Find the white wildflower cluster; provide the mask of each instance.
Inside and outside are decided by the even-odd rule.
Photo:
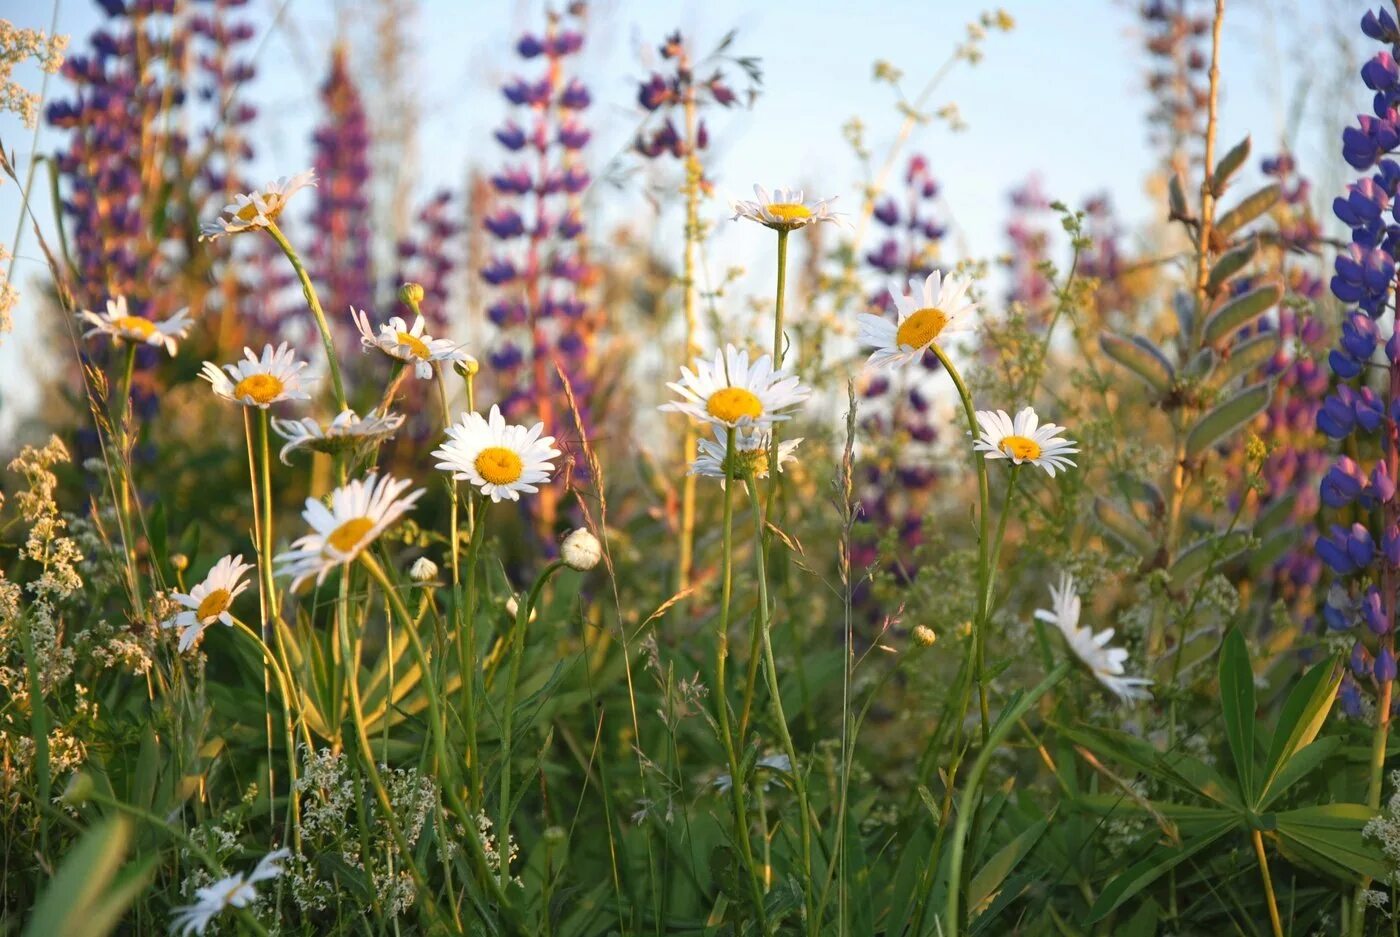
[[[1377,841],[1391,870],[1391,884],[1400,884],[1400,771],[1392,771],[1389,778],[1392,789],[1392,793],[1382,812],[1366,824],[1362,831],[1363,838]]]
[[[47,73],[54,74],[61,67],[69,38],[61,35],[51,36],[40,30],[20,28],[7,20],[0,18],[0,112],[16,113],[28,129],[36,126],[41,102],[38,94],[28,90],[13,79],[13,71],[17,65],[33,60]]]
[[[477,816],[478,833],[486,860],[487,867],[498,876],[502,870],[502,856],[491,819],[483,812]],[[504,860],[507,871],[519,858],[519,848],[513,835],[508,835]],[[522,884],[518,876],[513,876],[512,880],[518,884]]]
[[[0,335],[12,331],[13,325],[12,313],[19,300],[18,292],[9,278],[8,273],[9,266],[12,259],[12,254],[4,245],[0,245],[0,267],[5,268],[0,271]]]
[[[145,676],[154,664],[152,632],[139,632],[131,628],[114,625],[106,619],[101,619],[77,636],[73,646],[102,670],[120,671],[136,676]]]

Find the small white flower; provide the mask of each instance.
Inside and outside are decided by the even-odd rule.
[[[223,236],[269,227],[275,223],[291,197],[302,188],[317,185],[314,170],[307,170],[290,177],[283,177],[267,184],[259,191],[236,195],[234,201],[224,207],[219,217],[213,221],[202,224],[200,240],[214,240]]]
[[[323,427],[316,419],[308,417],[298,420],[285,420],[274,417],[271,421],[272,428],[287,442],[280,451],[280,460],[289,465],[288,457],[291,452],[303,448],[318,452],[335,453],[378,443],[393,437],[403,424],[405,417],[399,414],[374,414],[362,419],[351,410],[345,409],[329,424]]]
[[[458,345],[447,339],[436,339],[425,333],[425,318],[418,314],[411,329],[402,317],[394,316],[386,323],[379,326],[377,335],[372,327],[366,312],[352,308],[350,312],[361,335],[361,341],[364,351],[374,347],[387,355],[401,361],[413,363],[417,379],[430,379],[434,376],[433,362],[448,362],[454,365],[470,362],[474,365],[476,361]]]
[[[767,769],[770,776],[766,778],[763,784],[763,789],[767,790],[775,779],[774,774],[792,774],[791,760],[784,752],[760,758],[756,763],[756,768]],[[725,773],[716,777],[713,783],[719,793],[727,793],[732,787],[732,775]]]
[[[125,296],[119,296],[107,300],[105,312],[100,313],[84,310],[78,315],[79,320],[93,327],[84,333],[85,338],[98,334],[107,334],[119,343],[124,342],[162,346],[173,357],[178,351],[177,342],[185,337],[192,323],[189,317],[187,308],[180,309],[165,320],[157,321],[130,314]]]
[[[747,477],[766,478],[769,474],[769,457],[772,435],[768,430],[736,430],[732,476],[739,480]],[[715,427],[712,439],[698,439],[698,455],[689,468],[689,474],[719,479],[723,485],[726,479],[727,444],[726,431]],[[799,437],[789,440],[780,440],[778,447],[778,471],[783,472],[782,466],[796,459],[795,452],[804,439]]]
[[[381,478],[372,473],[362,480],[356,479],[332,491],[329,506],[314,498],[307,498],[303,517],[312,529],[311,533],[296,540],[288,551],[278,555],[274,561],[279,576],[292,578],[292,590],[314,574],[318,586],[334,568],[352,561],[386,529],[411,508],[424,492],[421,488],[404,495],[411,482],[386,475]]]
[[[1052,423],[1038,425],[1038,417],[1032,407],[1026,407],[1017,414],[1013,421],[1005,411],[977,411],[976,415],[980,436],[974,443],[974,450],[986,453],[986,459],[1010,459],[1016,466],[1028,462],[1044,469],[1052,477],[1067,466],[1076,466],[1075,462],[1066,456],[1079,452],[1075,442],[1061,437],[1065,429]]]
[[[178,650],[182,653],[189,649],[202,634],[207,626],[217,621],[231,627],[234,623],[229,611],[233,601],[250,584],[241,577],[254,567],[244,563],[242,555],[222,557],[201,582],[194,586],[189,594],[174,592],[169,597],[186,609],[160,625],[167,629],[181,629]]]
[[[560,556],[564,564],[575,570],[587,571],[596,567],[602,558],[602,546],[598,539],[586,528],[578,528],[568,534],[563,540],[560,546]]]
[[[189,935],[202,935],[212,920],[228,907],[245,908],[257,898],[256,883],[277,877],[283,873],[281,862],[291,856],[290,850],[283,848],[266,855],[247,876],[241,873],[226,877],[210,885],[197,890],[194,904],[175,909],[172,916],[171,933],[185,937]]]
[[[431,453],[440,459],[436,467],[452,473],[453,477],[471,482],[496,503],[504,499],[517,501],[522,493],[538,492],[537,483],[548,482],[553,469],[552,460],[563,454],[554,445],[554,436],[543,436],[544,426],[541,422],[529,428],[507,424],[498,406],[493,406],[487,419],[474,412],[463,414],[461,420],[447,429],[448,441]]]
[[[1080,626],[1081,600],[1077,594],[1075,581],[1069,573],[1063,573],[1058,590],[1054,585],[1050,587],[1053,608],[1049,610],[1041,609],[1033,612],[1036,619],[1053,624],[1059,629],[1073,652],[1090,670],[1098,681],[1123,702],[1150,699],[1151,679],[1124,675],[1124,664],[1129,656],[1125,649],[1108,646],[1115,633],[1113,629],[1106,629],[1096,634],[1089,628]]]
[[[754,185],[756,201],[730,200],[734,220],[742,218],[754,221],[776,230],[789,230],[823,222],[838,222],[838,216],[829,208],[836,198],[824,199],[808,204],[801,189],[789,189],[777,188],[771,194],[760,185]]]
[[[301,390],[300,373],[308,364],[295,360],[295,354],[285,341],[275,349],[270,344],[266,345],[260,358],[249,348],[245,348],[245,360],[220,368],[212,362],[204,361],[201,377],[208,380],[217,395],[245,406],[266,409],[274,403],[286,400],[309,399],[309,394]]]
[[[439,571],[438,565],[426,557],[419,557],[412,565],[409,572],[410,579],[417,583],[421,584],[433,582],[438,575]]]
[[[732,344],[716,354],[713,363],[700,359],[695,364],[695,371],[682,367],[682,381],[668,383],[667,387],[684,398],[661,406],[660,410],[684,413],[694,418],[724,427],[747,429],[754,427],[768,428],[775,422],[789,419],[791,414],[781,412],[806,400],[811,392],[797,378],[784,371],[773,371],[770,357],[764,354],[750,366],[748,352],[736,349]]]
[[[868,361],[869,366],[904,365],[918,362],[932,345],[947,336],[972,329],[969,320],[977,305],[966,297],[972,281],[949,274],[945,279],[937,270],[924,279],[912,278],[909,282],[909,294],[905,295],[893,288],[888,292],[896,308],[896,321],[892,322],[883,316],[864,314],[858,315],[858,338],[861,344],[874,349]]]

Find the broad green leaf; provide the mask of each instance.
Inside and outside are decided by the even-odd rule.
[[[1204,342],[1212,345],[1223,342],[1254,321],[1279,302],[1283,291],[1276,285],[1270,284],[1250,290],[1228,301],[1208,317],[1204,326]]]
[[[1158,393],[1167,393],[1174,380],[1174,369],[1162,353],[1144,340],[1130,339],[1107,331],[1100,333],[1100,345],[1106,355],[1132,373]]]
[[[1215,407],[1200,418],[1188,434],[1186,448],[1188,457],[1195,458],[1220,441],[1240,429],[1267,407],[1272,396],[1273,388],[1271,382],[1263,382],[1246,388]]]
[[[1047,817],[1024,830],[988,860],[973,877],[968,890],[968,910],[974,916],[980,914],[991,902],[1007,877],[1022,861],[1046,830],[1050,818]]]
[[[1145,559],[1150,557],[1158,550],[1158,545],[1150,533],[1137,519],[1133,514],[1113,500],[1101,496],[1095,498],[1094,507],[1095,516],[1108,532],[1126,546],[1136,552]]]
[[[1336,735],[1315,741],[1299,750],[1292,756],[1283,762],[1278,772],[1261,791],[1259,799],[1259,809],[1266,809],[1279,797],[1286,793],[1293,784],[1307,776],[1341,748],[1342,739]]]
[[[1089,912],[1087,923],[1093,924],[1110,914],[1125,902],[1181,863],[1207,848],[1235,827],[1233,820],[1202,832],[1190,841],[1177,848],[1160,848],[1112,880],[1099,895]]]
[[[1202,381],[1208,378],[1214,370],[1219,360],[1218,355],[1214,349],[1208,346],[1199,350],[1196,354],[1192,356],[1181,370],[1181,376],[1184,381]]]
[[[1281,851],[1293,858],[1299,859],[1337,877],[1348,879],[1363,877],[1381,879],[1389,875],[1389,871],[1378,841],[1362,837],[1362,829],[1379,811],[1361,804],[1328,804],[1281,812],[1274,816],[1276,827],[1274,835]]]
[[[1222,255],[1211,269],[1208,278],[1207,293],[1212,296],[1217,295],[1226,282],[1246,267],[1253,258],[1257,250],[1257,239],[1252,238]]]
[[[144,888],[152,864],[148,862],[122,876],[118,876],[131,839],[131,824],[122,817],[112,817],[89,829],[63,859],[38,901],[23,933],[24,937],[50,937],[55,934],[70,937],[103,937],[115,928],[121,916]]]
[[[1256,788],[1255,729],[1256,711],[1253,673],[1244,636],[1238,628],[1232,628],[1225,636],[1220,653],[1219,676],[1222,711],[1226,735],[1242,794],[1247,804],[1254,804]]]
[[[1227,213],[1216,220],[1215,229],[1220,237],[1227,239],[1238,230],[1268,211],[1279,198],[1281,188],[1278,183],[1272,183],[1248,196]]]
[[[1233,174],[1238,171],[1247,159],[1251,150],[1251,138],[1247,135],[1242,141],[1230,149],[1215,166],[1211,178],[1211,191],[1217,198],[1221,195]]]
[[[1280,349],[1282,340],[1279,331],[1271,330],[1250,338],[1227,349],[1229,356],[1219,364],[1211,376],[1210,385],[1217,388],[1224,387],[1235,379],[1249,374],[1267,363]]]
[[[1212,768],[1199,760],[1180,752],[1165,756],[1148,742],[1120,731],[1096,726],[1079,725],[1072,727],[1060,727],[1060,732],[1072,742],[1082,745],[1097,755],[1174,786],[1179,789],[1234,810],[1243,808],[1237,792]]]
[[[1278,784],[1290,762],[1305,748],[1311,747],[1333,706],[1342,675],[1335,657],[1312,667],[1293,687],[1283,705],[1267,758],[1263,784],[1260,791],[1261,808],[1285,789],[1287,784]]]
[[[1251,535],[1241,530],[1203,538],[1181,551],[1169,571],[1173,584],[1183,585],[1204,574],[1219,564],[1237,555],[1249,545]]]

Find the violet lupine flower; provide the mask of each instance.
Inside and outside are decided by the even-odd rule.
[[[1147,85],[1153,102],[1147,116],[1153,144],[1162,148],[1164,169],[1185,179],[1192,162],[1200,161],[1196,149],[1202,139],[1208,94],[1208,47],[1211,23],[1210,12],[1190,0],[1147,0],[1140,8],[1147,55]]]
[[[428,199],[416,217],[414,231],[396,245],[399,267],[390,283],[393,290],[405,283],[416,283],[424,287],[424,298],[420,304],[420,310],[437,334],[447,330],[451,325],[448,315],[451,280],[458,267],[457,241],[464,229],[458,202],[448,190],[441,190]],[[397,314],[408,317],[411,311],[401,300]]]
[[[308,253],[308,271],[316,284],[323,305],[331,314],[331,321],[340,325],[341,355],[348,357],[359,340],[353,329],[346,328],[346,309],[373,306],[374,283],[370,267],[370,135],[362,97],[349,68],[347,48],[339,43],[332,50],[328,74],[319,91],[324,115],[313,135],[314,168],[318,179],[310,216],[312,239]]]
[[[1394,634],[1397,600],[1400,596],[1400,506],[1394,494],[1400,466],[1400,399],[1391,395],[1400,382],[1400,335],[1389,317],[1400,227],[1394,204],[1400,187],[1400,166],[1392,155],[1400,145],[1395,105],[1400,98],[1400,73],[1394,59],[1400,33],[1391,14],[1383,9],[1362,18],[1362,32],[1392,47],[1375,55],[1361,70],[1362,81],[1373,91],[1373,115],[1363,115],[1343,132],[1343,156],[1355,169],[1376,171],[1357,182],[1333,202],[1334,213],[1352,230],[1352,244],[1336,257],[1331,289],[1338,300],[1359,310],[1348,314],[1336,349],[1328,359],[1339,384],[1317,412],[1316,427],[1330,439],[1353,437],[1360,459],[1341,457],[1327,470],[1318,488],[1322,502],[1354,512],[1359,504],[1361,521],[1334,525],[1316,541],[1316,553],[1333,575],[1321,615],[1329,630],[1356,632],[1348,674],[1339,695],[1345,712],[1356,717],[1362,713],[1362,692],[1366,683],[1384,696],[1396,677]],[[1369,370],[1382,366],[1388,373],[1379,393],[1363,383]]]
[[[503,336],[487,360],[505,414],[542,420],[556,436],[572,424],[555,366],[568,375],[586,427],[590,425],[596,364],[591,355],[599,320],[583,299],[597,276],[585,253],[581,197],[593,180],[583,159],[591,134],[583,119],[592,97],[579,79],[566,74],[568,60],[582,49],[584,4],[574,3],[562,14],[550,13],[543,34],[524,34],[515,46],[524,61],[543,60],[544,72],[538,79],[512,78],[503,89],[506,99],[519,109],[494,136],[513,157],[511,163],[490,178],[492,194],[480,211],[481,225],[496,245],[478,275],[496,290],[488,303],[488,317]],[[543,521],[551,524],[553,499],[547,496],[537,502]]]
[[[667,69],[663,72],[654,71],[639,87],[637,101],[644,111],[658,115],[658,121],[643,128],[634,142],[634,150],[646,159],[656,159],[667,154],[678,159],[686,159],[697,155],[708,147],[708,129],[703,116],[697,120],[694,139],[687,139],[677,128],[685,126],[684,111],[689,106],[702,110],[712,106],[728,108],[739,104],[739,98],[726,78],[722,65],[727,61],[720,51],[699,62],[695,60],[681,33],[677,31],[668,36],[659,50]],[[751,82],[747,94],[750,99],[755,95],[756,75],[752,61],[745,59],[727,59],[730,63],[746,74]],[[707,192],[711,184],[702,177],[700,184]],[[703,69],[707,76],[698,74]]]
[[[1050,299],[1052,286],[1039,267],[1048,257],[1049,232],[1044,225],[1044,217],[1050,209],[1050,201],[1043,191],[1038,177],[1032,175],[1023,186],[1012,190],[1009,196],[1013,210],[1005,231],[1012,245],[1009,256],[1010,284],[1007,299],[1009,304],[1022,303],[1033,316],[1044,309]]]

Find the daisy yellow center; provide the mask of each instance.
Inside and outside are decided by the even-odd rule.
[[[343,554],[351,552],[374,526],[374,521],[367,517],[357,517],[344,522],[340,525],[326,537],[326,543],[336,551]]]
[[[1003,453],[1018,461],[1032,461],[1040,457],[1042,453],[1042,449],[1039,443],[1030,438],[1017,435],[1009,435],[1000,440],[999,447]]]
[[[429,360],[431,355],[430,350],[426,343],[417,337],[403,331],[399,331],[396,336],[398,343],[402,345],[407,346],[416,357],[423,360]]]
[[[706,402],[706,410],[710,416],[729,424],[736,424],[742,417],[759,418],[763,412],[762,404],[758,397],[750,391],[743,388],[728,387],[718,390],[709,396]]]
[[[149,320],[136,316],[120,316],[111,323],[118,330],[138,335],[144,338],[149,338],[156,330],[155,324]]]
[[[273,375],[265,373],[255,373],[239,381],[234,388],[234,396],[238,399],[250,398],[260,405],[271,403],[284,391],[284,384],[280,379]]]
[[[196,617],[198,621],[203,622],[216,617],[226,611],[231,603],[232,596],[228,590],[220,588],[209,592],[200,603],[196,611]]]
[[[938,308],[919,308],[899,324],[896,337],[899,347],[921,348],[931,343],[938,337],[949,321],[948,316]]]
[[[484,480],[493,485],[507,485],[519,480],[523,472],[523,464],[518,454],[510,449],[493,445],[482,450],[475,459],[475,467]]]
[[[804,222],[812,217],[812,211],[807,206],[800,203],[771,203],[766,206],[768,213],[782,222],[790,224]]]

